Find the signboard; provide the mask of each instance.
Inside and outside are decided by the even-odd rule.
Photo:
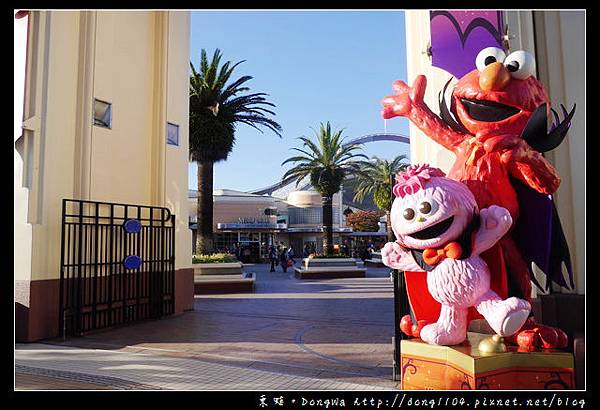
[[[286,229],[288,225],[277,223],[263,223],[257,222],[259,223],[218,223],[217,226],[218,229]]]
[[[486,47],[496,47],[503,48],[504,24],[502,11],[494,10],[479,11],[475,10],[467,11],[439,10],[432,10],[430,14],[431,48],[432,65],[442,69],[459,78],[476,68],[475,61],[477,54]]]

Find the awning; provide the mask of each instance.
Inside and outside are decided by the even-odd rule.
[[[302,227],[288,228],[287,231],[289,233],[321,233],[323,232],[323,228],[319,226],[320,227]],[[336,233],[352,233],[352,228],[348,227],[344,227],[340,228],[336,227],[333,227],[333,232]]]
[[[353,232],[349,233],[345,233],[346,236],[355,236],[359,237],[364,236],[372,236],[370,237],[377,236],[383,236],[381,237],[387,236],[387,233],[385,232]]]

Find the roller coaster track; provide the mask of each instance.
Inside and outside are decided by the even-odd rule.
[[[355,138],[344,144],[344,146],[358,144],[362,144],[381,141],[394,141],[409,144],[410,142],[409,137],[404,135],[391,133],[379,133],[375,134],[370,134]],[[294,183],[295,179],[294,177],[290,177],[263,188],[258,189],[248,192],[253,194],[262,195],[266,194],[270,195],[275,191]],[[308,183],[308,181],[303,181],[304,183],[299,184],[299,189],[304,189]]]

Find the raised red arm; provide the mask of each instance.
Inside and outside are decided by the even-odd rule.
[[[454,152],[458,145],[464,140],[465,136],[455,131],[434,113],[430,109],[423,100],[427,82],[425,76],[419,75],[415,80],[412,87],[408,87],[403,81],[398,80],[393,83],[393,88],[396,94],[392,96],[386,96],[382,101],[383,109],[381,113],[384,119],[388,119],[397,116],[402,116],[406,117],[428,136],[446,148]]]

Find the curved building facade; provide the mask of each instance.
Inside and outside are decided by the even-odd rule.
[[[322,252],[322,209],[321,196],[317,191],[301,190],[290,192],[285,199],[267,195],[259,195],[227,189],[215,189],[213,197],[214,204],[213,213],[213,226],[216,251],[231,252],[239,247],[242,261],[249,262],[256,262],[267,259],[269,246],[282,244],[287,247],[292,246],[296,255],[301,255],[304,249],[318,252]],[[342,195],[336,194],[333,199],[333,215],[334,243],[340,243],[340,234],[351,233],[352,229],[344,226],[341,210],[342,206]],[[192,249],[194,248],[197,216],[197,192],[190,189],[188,197],[189,220],[192,231]]]

